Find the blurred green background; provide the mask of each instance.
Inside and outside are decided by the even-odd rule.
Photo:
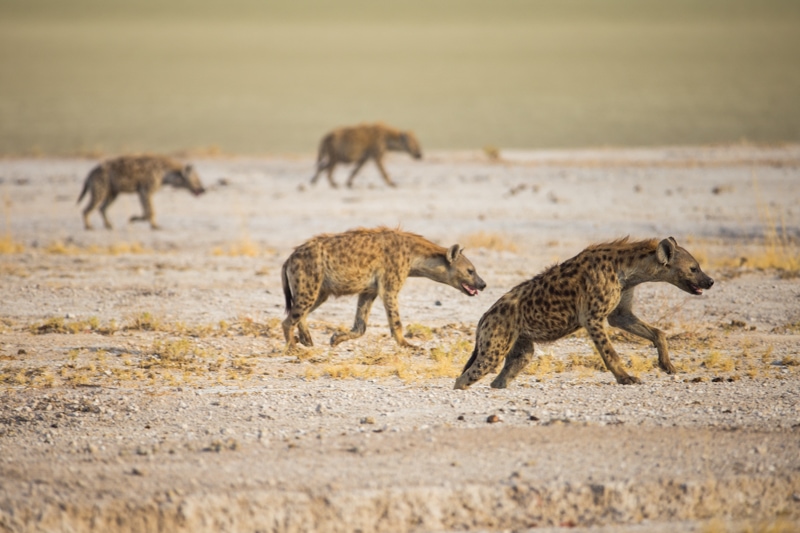
[[[232,0],[228,1],[0,0],[0,155],[107,153],[126,151],[218,150],[237,154],[313,153],[323,132],[340,125],[377,120],[416,131],[425,149],[470,149],[491,146],[521,149],[746,142],[773,143],[800,141],[800,0],[514,0],[296,1]]]

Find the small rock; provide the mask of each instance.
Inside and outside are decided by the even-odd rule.
[[[369,416],[361,418],[360,423],[363,424],[375,424],[375,420],[373,417]]]
[[[145,476],[146,474],[145,470],[141,469],[137,467],[133,467],[131,471],[131,474],[137,476]]]
[[[486,421],[491,424],[500,422],[501,420],[499,416],[495,414],[493,414],[488,416]]]
[[[24,349],[20,348],[17,353],[19,355],[26,355],[27,353],[28,352]]]

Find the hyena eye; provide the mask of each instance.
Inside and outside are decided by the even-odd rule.
[[[700,269],[696,266],[694,266],[690,268],[690,272],[695,273],[697,273],[699,270]]]
[[[475,274],[475,270],[473,269],[468,269],[467,272],[469,275],[473,275]]]

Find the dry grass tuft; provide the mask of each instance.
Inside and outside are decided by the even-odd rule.
[[[736,367],[733,358],[716,350],[711,350],[703,361],[703,366],[711,370],[726,371],[733,371]]]
[[[464,337],[446,341],[430,350],[416,350],[412,353],[405,349],[397,347],[394,343],[372,343],[367,348],[358,350],[354,358],[344,361],[331,361],[331,354],[324,360],[322,366],[311,366],[305,370],[305,378],[310,379],[329,377],[335,379],[370,379],[395,377],[406,383],[413,383],[432,379],[453,378],[458,376],[472,349],[472,342]]]
[[[51,388],[56,384],[55,376],[49,367],[20,368],[8,366],[0,370],[0,383],[13,386],[20,386],[38,388]]]
[[[15,254],[20,253],[24,251],[24,245],[14,240],[10,234],[6,234],[4,237],[0,238],[0,255],[9,254]]]
[[[148,312],[144,312],[139,315],[132,318],[129,321],[122,329],[126,331],[165,331],[161,321],[150,313]]]
[[[102,326],[98,318],[94,316],[84,320],[67,321],[61,317],[52,317],[40,323],[38,322],[27,327],[28,331],[36,335],[53,333],[58,334],[97,333],[104,335],[110,335],[116,332],[118,328],[113,318],[107,326]]]
[[[131,243],[123,241],[111,244],[107,246],[93,245],[82,247],[72,243],[65,243],[59,240],[55,240],[43,248],[46,253],[57,255],[79,255],[83,254],[100,255],[108,255],[115,256],[129,254],[142,254],[153,252],[137,242]]]
[[[538,356],[534,356],[533,361],[526,368],[523,372],[527,374],[532,375],[539,381],[543,381],[550,375],[554,373],[562,373],[566,370],[567,366],[565,362],[557,358],[551,353],[546,353]]]
[[[702,265],[722,270],[724,275],[735,276],[744,269],[767,270],[776,270],[780,278],[789,279],[800,277],[800,242],[790,234],[787,227],[786,216],[783,212],[777,212],[761,199],[757,180],[754,176],[754,196],[760,219],[764,228],[761,238],[755,242],[729,247],[734,252],[728,255],[712,257],[704,248],[692,248],[692,253]]]
[[[487,158],[492,162],[497,162],[501,160],[501,152],[499,148],[493,145],[487,145],[483,147],[483,151]]]
[[[145,369],[158,368],[171,368],[196,371],[200,370],[204,371],[208,368],[205,363],[208,353],[187,339],[161,341],[159,340],[154,341],[152,348],[152,354],[140,363],[140,367]]]
[[[466,248],[481,248],[499,251],[517,252],[518,248],[515,242],[500,234],[481,231],[461,237],[460,242]]]
[[[788,323],[781,326],[778,326],[772,329],[772,333],[795,334],[800,334],[800,321],[796,321],[794,322]]]
[[[256,257],[262,254],[261,248],[258,244],[253,242],[249,237],[243,237],[240,241],[227,245],[227,247],[216,247],[212,249],[212,255],[217,256],[222,256],[239,257],[243,256],[250,257]]]
[[[417,323],[413,323],[406,326],[405,331],[405,337],[408,338],[418,339],[422,341],[430,341],[433,337],[433,332],[431,328]]]
[[[637,376],[642,373],[646,373],[656,368],[656,359],[651,357],[644,357],[634,354],[630,355],[630,362],[629,367],[632,373]]]

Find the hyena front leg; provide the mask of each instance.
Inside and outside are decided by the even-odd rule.
[[[384,305],[391,334],[395,340],[400,346],[407,347],[413,347],[415,346],[404,339],[403,334],[403,329],[400,317],[397,296],[399,288],[396,290],[385,289],[381,295]]]
[[[370,156],[365,156],[358,160],[355,167],[352,171],[346,183],[348,188],[352,187],[353,181],[355,177]]]
[[[396,187],[396,183],[392,181],[386,170],[383,165],[381,157],[377,156],[374,159],[377,166],[385,182],[391,187]]]
[[[615,377],[618,383],[623,384],[640,384],[641,380],[628,374],[622,366],[621,360],[609,340],[604,326],[603,319],[588,319],[584,325],[597,350],[600,354],[607,368]]]
[[[156,224],[155,219],[154,211],[152,207],[152,193],[149,191],[141,188],[138,192],[143,212],[141,216],[132,216],[129,221],[131,222],[142,221],[148,221],[150,224],[152,229],[160,229],[160,227]]]
[[[348,332],[338,332],[333,334],[330,341],[331,346],[335,346],[345,341],[360,337],[365,333],[367,326],[369,314],[373,303],[377,296],[377,292],[366,292],[359,295],[355,320],[352,330]]]
[[[534,346],[532,340],[526,337],[518,337],[511,350],[506,357],[504,366],[502,370],[491,384],[491,388],[506,388],[509,383],[530,363],[534,353]]]
[[[624,298],[612,314],[608,317],[608,321],[611,326],[619,328],[632,334],[646,339],[651,341],[656,348],[658,353],[659,367],[669,374],[674,374],[678,372],[670,360],[666,337],[663,331],[649,325],[635,316],[630,308],[630,298]]]

